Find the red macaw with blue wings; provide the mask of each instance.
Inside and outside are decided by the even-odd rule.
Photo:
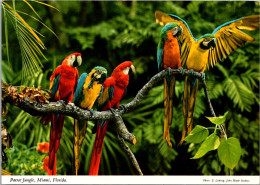
[[[50,88],[52,97],[51,100],[56,101],[63,101],[67,103],[72,103],[75,89],[76,89],[78,77],[79,77],[77,68],[76,67],[81,65],[82,61],[81,54],[79,53],[73,53],[68,56],[63,60],[62,64],[55,69],[50,79]],[[51,121],[50,139],[49,150],[49,169],[53,172],[56,167],[56,155],[59,147],[64,121],[64,115],[60,114],[51,114],[44,116],[41,120],[41,122],[45,122],[45,125]]]
[[[117,66],[110,77],[106,79],[103,85],[103,92],[98,100],[98,110],[113,110],[113,108],[115,108],[119,107],[121,99],[124,97],[129,81],[129,72],[131,69],[134,73],[135,72],[135,68],[134,67],[130,61],[126,61]],[[108,121],[103,120],[105,121],[99,121],[96,126],[96,135],[92,155],[89,173],[89,175],[98,175],[99,167],[104,139],[106,132],[108,124]],[[95,128],[93,128],[93,132],[95,132]]]

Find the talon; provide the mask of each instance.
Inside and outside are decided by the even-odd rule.
[[[115,117],[117,113],[116,112],[113,108],[110,108],[111,113],[115,115]]]
[[[61,103],[64,107],[66,104],[67,103],[63,100],[58,100],[57,102]]]
[[[119,105],[118,109],[121,110],[123,110],[125,113],[127,111],[127,107],[126,109],[125,105]]]
[[[72,108],[74,113],[75,111],[76,113],[76,107],[74,103],[71,102],[67,104],[70,105]]]
[[[168,74],[169,76],[172,75],[172,69],[169,67],[167,67]]]
[[[86,109],[89,111],[90,111],[91,116],[90,117],[90,118],[93,117],[94,113],[93,109],[91,108]]]
[[[192,77],[193,75],[194,77],[194,69],[190,69],[188,72],[188,76]]]
[[[201,73],[201,75],[203,79],[204,81],[205,79],[205,73]]]
[[[184,74],[184,70],[181,66],[180,68],[178,68],[180,73],[183,75]]]

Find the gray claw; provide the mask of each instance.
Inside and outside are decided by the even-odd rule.
[[[90,111],[91,116],[90,117],[90,118],[93,117],[94,113],[93,109],[91,108],[86,109],[89,111]]]
[[[190,76],[192,76],[190,77],[194,76],[194,69],[191,69],[188,71],[189,75]]]
[[[201,73],[202,79],[205,80],[205,73]]]
[[[116,112],[113,108],[110,108],[111,113],[115,115],[115,117],[117,113]]]
[[[169,67],[167,67],[167,71],[169,76],[173,75],[172,74],[172,69]]]
[[[72,108],[74,113],[75,111],[76,113],[76,107],[74,103],[71,102],[67,104],[70,105]]]
[[[121,110],[123,110],[125,113],[127,111],[127,107],[126,109],[125,105],[119,105],[118,109]]]
[[[178,68],[180,73],[183,75],[184,74],[184,70],[181,66],[180,68]]]
[[[58,100],[57,102],[61,103],[64,107],[66,104],[67,103],[63,100]]]

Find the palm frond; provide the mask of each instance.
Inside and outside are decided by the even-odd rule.
[[[22,60],[22,80],[29,76],[34,77],[35,74],[40,71],[43,66],[39,57],[40,56],[47,60],[46,56],[41,51],[47,49],[39,36],[44,36],[35,30],[22,18],[20,14],[23,14],[29,16],[35,20],[39,22],[57,37],[57,36],[48,26],[43,23],[41,18],[31,4],[27,0],[23,0],[37,16],[39,19],[36,18],[26,13],[16,10],[15,5],[15,1],[13,1],[13,8],[6,2],[2,1],[2,7],[4,11],[5,20],[9,20],[13,25],[16,32],[17,37],[19,44],[21,52]],[[8,41],[8,37],[7,22],[5,22],[5,32],[7,51],[8,60],[9,60]],[[39,3],[41,4],[48,5],[45,3]],[[50,4],[49,8],[50,7],[54,8]],[[38,1],[34,1],[38,3]]]
[[[233,101],[234,105],[234,107],[237,106],[241,109],[241,111],[245,110],[247,111],[251,111],[251,106],[255,101],[256,98],[254,93],[253,93],[251,89],[248,89],[248,87],[242,83],[238,77],[234,75],[230,77],[225,79],[223,83],[224,83],[224,90],[227,94],[228,97]]]
[[[55,7],[49,4],[41,2],[42,1],[30,0],[33,2],[41,4],[47,6],[56,10],[58,11],[60,10]]]

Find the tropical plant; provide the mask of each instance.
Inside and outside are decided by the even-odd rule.
[[[46,48],[39,36],[44,36],[38,32],[33,28],[22,18],[21,14],[25,15],[39,22],[44,26],[52,33],[56,35],[50,28],[43,23],[41,18],[30,3],[25,0],[23,2],[28,5],[33,12],[37,15],[38,19],[35,17],[23,12],[16,9],[16,4],[14,0],[12,2],[13,7],[6,2],[8,1],[2,1],[2,8],[4,17],[6,48],[7,57],[9,62],[9,53],[8,32],[9,34],[8,27],[8,22],[12,23],[15,31],[20,48],[21,52],[22,60],[23,78],[36,75],[34,74],[41,71],[43,66],[40,59],[39,60],[39,55],[47,60],[47,59],[41,50]],[[56,9],[55,7],[39,1],[33,1],[33,2],[42,4]]]
[[[67,55],[76,51],[82,53],[83,64],[79,69],[79,73],[86,72],[98,65],[108,68],[109,74],[121,61],[132,60],[137,70],[137,76],[131,76],[126,98],[121,104],[129,102],[149,79],[157,73],[156,52],[161,27],[155,23],[154,12],[158,10],[175,14],[186,20],[195,36],[198,37],[205,33],[210,32],[223,23],[241,17],[254,14],[259,14],[259,2],[235,1],[230,2],[220,1],[205,2],[191,1],[178,2],[168,1],[161,2],[119,1],[105,1],[101,2],[91,1],[74,1],[70,2],[62,1],[48,1],[50,5],[59,8],[60,12],[55,11],[47,6],[39,8],[39,4],[35,4],[34,9],[48,27],[55,31],[60,39],[56,41],[54,36],[39,21],[29,22],[31,27],[44,35],[43,41],[49,51],[44,54],[49,61],[42,61],[43,67],[42,72],[36,73],[36,78],[23,83],[26,86],[42,86],[42,89],[47,89],[49,85],[49,77],[53,71]],[[257,31],[250,33],[256,40],[235,51],[226,59],[219,63],[213,68],[206,71],[206,80],[213,107],[218,116],[228,112],[225,123],[227,137],[235,137],[240,141],[241,149],[241,157],[236,167],[232,170],[230,174],[243,175],[259,175],[259,169],[259,112],[259,35]],[[182,101],[183,88],[184,84],[183,77],[178,77],[176,85],[176,97],[174,103],[174,120],[171,128],[173,148],[169,148],[162,139],[163,129],[163,86],[159,84],[150,91],[137,109],[124,115],[123,118],[128,128],[137,138],[136,146],[130,146],[135,155],[144,174],[153,175],[169,174],[174,175],[205,175],[228,174],[228,170],[222,163],[217,152],[211,151],[205,154],[201,159],[191,159],[200,148],[200,144],[196,144],[184,142],[182,146],[177,145],[180,139],[183,124]],[[44,126],[40,124],[38,119],[29,115],[15,107],[7,105],[9,111],[4,122],[14,141],[25,144],[27,148],[35,146],[39,142],[49,141],[49,126]],[[135,174],[124,152],[119,147],[113,130],[109,128],[105,141],[101,163],[100,174]],[[9,24],[2,34],[3,39],[7,28],[8,32],[8,41],[10,69],[8,63],[8,57],[6,50],[6,44],[3,44],[2,79],[9,84],[20,86],[22,73],[20,62],[19,47],[16,34],[11,34],[11,28]],[[64,166],[62,169],[58,170],[58,174],[72,174],[73,144],[73,125],[72,118],[67,117],[65,123],[58,157]],[[212,123],[205,117],[211,115],[207,107],[206,100],[202,87],[200,85],[195,107],[194,124],[212,128]],[[94,123],[90,123],[81,152],[81,163],[80,174],[88,174],[89,165],[94,138],[90,131]],[[24,12],[34,12],[25,2],[15,2],[15,8]]]

